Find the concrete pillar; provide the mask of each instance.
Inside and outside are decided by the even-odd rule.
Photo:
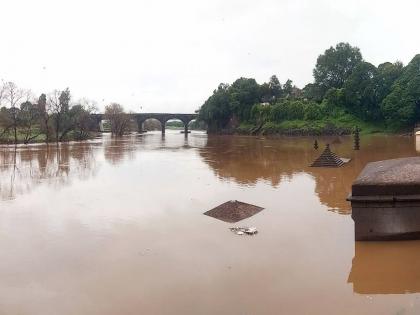
[[[139,133],[143,133],[143,121],[138,121],[138,131]]]
[[[166,121],[161,121],[160,120],[161,124],[162,135],[165,135]]]
[[[188,134],[188,123],[184,123],[184,130],[186,137]]]

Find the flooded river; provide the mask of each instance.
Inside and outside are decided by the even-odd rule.
[[[60,148],[38,145],[0,148],[0,314],[66,314],[367,314],[420,314],[420,242],[355,243],[350,205],[345,201],[353,181],[368,161],[417,155],[415,138],[399,136],[371,136],[361,138],[361,151],[354,151],[351,137],[320,138],[318,152],[313,149],[314,138],[288,138],[272,139],[232,136],[207,137],[204,133],[194,132],[186,138],[178,132],[168,131],[164,138],[158,133],[128,136],[117,141],[108,136],[90,142],[63,144]],[[238,200],[263,207],[261,212],[234,225],[202,214],[227,200]],[[337,169],[308,168],[309,164],[318,156],[327,142],[339,156],[353,158],[349,164]],[[256,236],[235,235],[228,228],[236,225],[257,227],[259,232]]]

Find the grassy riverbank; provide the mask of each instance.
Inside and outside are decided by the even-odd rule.
[[[315,135],[347,135],[352,133],[357,125],[361,134],[386,133],[402,133],[395,130],[388,129],[383,123],[374,123],[362,121],[351,115],[343,115],[342,117],[336,118],[331,117],[322,119],[309,121],[307,120],[291,120],[283,121],[278,123],[269,121],[258,125],[251,123],[241,123],[235,132],[240,134],[244,134],[279,135],[294,135],[298,136]]]
[[[35,130],[28,135],[20,130],[18,130],[17,135],[17,144],[43,143],[46,141],[46,135]],[[89,140],[94,138],[97,134],[97,132],[91,132],[82,135],[78,132],[72,131],[66,135],[62,142],[76,141]],[[15,140],[14,135],[11,131],[10,133],[3,134],[0,138],[0,144],[14,144]],[[55,138],[49,139],[50,143],[56,142]]]

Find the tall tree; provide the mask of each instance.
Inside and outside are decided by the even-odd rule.
[[[50,138],[50,110],[49,105],[51,105],[52,104],[47,102],[47,97],[45,94],[41,94],[38,100],[37,106],[40,117],[40,121],[41,129],[44,132],[45,136],[45,141],[48,145]]]
[[[288,79],[283,86],[283,94],[286,98],[290,98],[292,96],[293,90],[293,81],[289,79]]]
[[[321,102],[324,96],[324,93],[322,87],[321,88],[318,84],[312,83],[308,83],[302,90],[302,94],[304,98],[318,102]]]
[[[363,59],[359,48],[350,46],[352,45],[342,42],[328,49],[321,55],[317,58],[317,62],[313,72],[315,83],[321,87],[324,93],[331,88],[342,88],[346,80],[351,74],[355,68]]]
[[[19,88],[15,83],[11,82],[6,82],[4,87],[3,98],[6,104],[9,108],[10,118],[11,116],[12,125],[14,136],[14,143],[17,144],[18,140],[17,132],[18,126],[19,104],[25,96],[25,91]]]
[[[412,60],[404,69],[402,74],[394,83],[390,94],[386,96],[381,105],[381,109],[388,125],[395,128],[402,128],[412,126],[420,117],[420,54],[417,54]]]
[[[276,75],[272,75],[270,78],[268,83],[263,83],[260,87],[261,100],[264,102],[269,102],[272,104],[282,97],[282,86],[278,79]]]
[[[364,120],[376,120],[380,118],[380,110],[377,95],[377,86],[376,84],[377,70],[375,66],[366,62],[361,62],[355,68],[352,73],[347,79],[344,85],[343,89],[345,104],[349,111]]]
[[[260,87],[254,79],[241,77],[232,84],[229,89],[230,100],[230,104],[232,111],[240,121],[247,121],[251,116],[251,109],[254,104],[259,103],[261,99],[260,94]]]
[[[57,143],[62,140],[62,135],[60,135],[61,131],[67,129],[67,124],[69,123],[67,120],[67,115],[69,110],[70,104],[70,92],[68,88],[62,91],[54,90],[50,95],[48,99],[49,104],[48,105],[51,109],[53,117],[55,130],[55,138]]]
[[[39,136],[42,132],[42,129],[35,130],[35,126],[40,124],[40,114],[38,106],[29,101],[25,101],[20,105],[19,120],[19,124],[22,130],[24,144],[28,143]]]
[[[105,107],[105,118],[110,121],[112,134],[117,136],[121,136],[128,131],[130,121],[129,116],[125,113],[124,109],[120,104],[116,103],[111,103]]]
[[[11,117],[9,109],[3,106],[3,107],[0,108],[0,138],[1,138],[8,135],[13,126],[13,121]]]
[[[402,63],[398,61],[394,63],[387,62],[379,65],[378,68],[376,80],[378,102],[381,103],[386,96],[390,93],[393,85],[396,80],[402,75],[404,67]]]
[[[223,129],[227,126],[229,122],[232,117],[232,110],[230,104],[230,97],[229,93],[230,85],[221,83],[216,90],[214,90],[212,95],[207,99],[201,107],[199,113],[199,120],[204,121],[208,126],[209,132],[217,132]]]

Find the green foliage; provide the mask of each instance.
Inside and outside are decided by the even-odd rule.
[[[260,102],[260,87],[254,79],[240,78],[233,83],[229,90],[231,111],[237,116],[237,118],[244,121],[249,119],[251,115],[251,109],[254,104]]]
[[[283,93],[283,89],[281,84],[278,79],[277,76],[273,75],[270,79],[268,83],[263,83],[260,88],[261,97],[261,101],[264,102],[274,103],[275,102],[282,97]]]
[[[420,55],[416,55],[413,59],[404,69],[402,74],[395,82],[392,87],[390,94],[386,96],[381,105],[382,112],[388,125],[395,129],[400,129],[415,123],[419,119],[420,96]]]
[[[347,43],[338,43],[335,48],[331,47],[318,57],[316,65],[313,71],[315,82],[325,92],[332,88],[342,88],[346,80],[351,74],[356,67],[363,59],[359,49],[360,48],[354,47]]]
[[[199,113],[199,119],[207,123],[210,132],[215,132],[224,129],[227,125],[233,114],[230,104],[229,85],[227,84],[220,84],[217,89],[213,93],[206,101],[201,107]]]
[[[287,80],[282,86],[276,76],[272,76],[269,81],[260,85],[253,79],[245,78],[238,79],[232,85],[222,84],[203,105],[199,112],[199,118],[208,124],[210,132],[235,128],[239,123],[241,131],[245,130],[244,126],[254,125],[250,129],[252,133],[260,130],[262,126],[286,125],[288,121],[310,122],[314,123],[320,121],[333,124],[347,128],[350,123],[357,124],[373,131],[408,128],[420,119],[420,55],[416,56],[405,68],[401,62],[379,64],[378,68],[363,60],[359,48],[351,46],[347,43],[340,43],[330,48],[319,56],[314,71],[315,82],[308,84],[301,90],[294,86],[292,80]]]
[[[256,104],[252,107],[251,112],[251,120],[256,123],[259,124],[270,119],[271,119],[272,107],[268,105],[264,104]]]
[[[380,114],[379,105],[377,101],[376,88],[376,82],[377,70],[375,66],[366,62],[360,62],[355,68],[351,74],[347,79],[343,87],[344,101],[346,107],[350,112],[363,119],[368,120],[373,120],[378,119]]]
[[[393,85],[396,80],[402,75],[404,68],[402,62],[389,63],[391,62],[385,62],[387,63],[380,64],[377,69],[376,86],[377,92],[376,90],[378,104],[381,104],[385,98],[391,91]]]
[[[184,127],[184,123],[181,121],[175,120],[171,120],[173,121],[168,121],[166,124],[166,128],[171,129],[183,129]]]
[[[0,110],[0,141],[7,143],[22,143],[26,144],[36,141],[43,141],[48,142],[53,139],[56,141],[73,140],[83,140],[90,137],[90,131],[97,128],[96,124],[93,120],[91,114],[93,108],[86,105],[76,104],[71,104],[70,90],[67,89],[63,91],[55,91],[50,94],[48,98],[45,94],[41,94],[37,101],[13,102],[13,107],[10,102],[8,107],[2,107]],[[15,95],[22,92],[12,83],[8,83],[8,87],[13,87]]]
[[[204,121],[208,126],[208,132],[217,132],[234,127],[236,122],[252,121],[256,122],[266,117],[269,110],[265,110],[264,115],[261,111],[263,107],[254,107],[262,102],[264,107],[269,104],[274,104],[286,98],[293,100],[300,98],[300,91],[297,87],[293,85],[291,80],[287,80],[283,86],[274,74],[267,83],[260,85],[254,79],[244,78],[240,78],[231,85],[225,84],[220,84],[219,86],[200,108],[199,113],[199,120]]]
[[[308,83],[302,90],[302,94],[303,98],[311,100],[318,102],[321,102],[323,98],[325,93],[322,87],[317,84],[313,83]]]
[[[335,117],[342,113],[343,113],[344,109],[345,101],[343,89],[341,89],[331,88],[331,89],[327,91],[323,100],[322,103],[325,107],[326,113],[331,116],[335,116]]]
[[[307,105],[306,108],[304,119],[308,121],[311,121],[320,120],[324,117],[325,117],[327,113],[326,114],[325,106],[324,104],[312,103],[311,103]]]

